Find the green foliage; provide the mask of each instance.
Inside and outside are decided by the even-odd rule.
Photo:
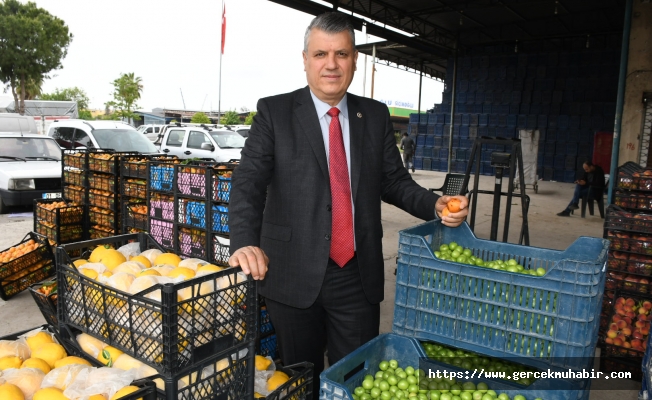
[[[221,124],[226,125],[236,125],[241,123],[238,113],[235,111],[228,111],[223,114],[223,115],[220,121]]]
[[[140,98],[143,87],[142,82],[142,78],[138,77],[137,78],[133,72],[131,73],[123,74],[117,79],[112,82],[114,87],[113,100],[106,103],[106,105],[114,109],[113,113],[119,118],[125,118],[131,123],[132,120],[138,120],[141,118],[133,111],[139,107],[136,102]]]
[[[51,71],[61,68],[61,60],[66,56],[68,47],[73,37],[64,21],[52,15],[44,9],[38,8],[34,2],[21,3],[17,0],[4,0],[0,5],[0,81],[10,88],[19,113],[24,114],[24,101],[27,97],[30,86],[36,85],[40,88],[40,83]]]
[[[71,88],[57,89],[52,93],[39,94],[38,99],[42,100],[57,101],[73,101],[77,102],[77,107],[80,120],[81,119],[90,120],[94,119],[88,109],[89,105],[89,99],[84,90],[77,87],[73,87]]]
[[[170,121],[169,124],[175,124],[179,121],[177,121],[173,119],[173,120]]]
[[[250,112],[246,118],[245,119],[244,124],[247,125],[252,125],[254,116],[256,115],[256,112]]]
[[[209,124],[212,122],[209,118],[205,113],[201,112],[196,112],[192,117],[190,122],[193,123],[200,123]]]

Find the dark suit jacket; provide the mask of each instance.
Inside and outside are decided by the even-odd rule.
[[[229,215],[231,253],[244,246],[260,246],[270,258],[268,274],[259,284],[259,292],[267,298],[299,308],[308,308],[318,296],[324,277],[329,257],[331,228],[331,199],[327,158],[317,114],[309,87],[292,92],[259,100],[256,114],[238,166],[233,173]],[[368,300],[374,304],[383,301],[384,269],[382,249],[381,200],[399,207],[422,220],[435,219],[434,207],[438,196],[418,185],[402,165],[387,107],[380,102],[348,94],[347,101],[350,124],[351,172],[356,248],[364,292]]]

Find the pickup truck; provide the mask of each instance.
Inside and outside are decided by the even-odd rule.
[[[228,162],[240,159],[240,153],[244,145],[246,139],[236,132],[229,130],[216,129],[208,126],[178,126],[170,125],[165,127],[162,136],[156,143],[160,143],[160,152],[171,155],[175,155],[182,159],[190,159],[195,158],[212,159],[217,162]]]

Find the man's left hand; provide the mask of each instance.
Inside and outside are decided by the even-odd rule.
[[[435,205],[435,209],[438,217],[439,216],[443,224],[450,227],[458,227],[466,218],[468,214],[468,201],[467,197],[459,195],[455,196],[449,196],[445,195],[440,197],[437,201]],[[446,208],[449,201],[454,198],[460,200],[460,211],[455,213],[451,212],[446,216],[442,216],[442,211]]]

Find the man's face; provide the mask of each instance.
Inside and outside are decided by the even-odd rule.
[[[318,98],[332,106],[337,105],[346,92],[353,78],[358,54],[353,46],[350,35],[346,31],[334,34],[329,34],[321,30],[313,28],[309,36],[307,50],[303,52],[304,66],[309,87]]]
[[[588,164],[583,164],[583,168],[586,173],[587,171],[587,173],[592,171],[592,168],[587,165]]]

